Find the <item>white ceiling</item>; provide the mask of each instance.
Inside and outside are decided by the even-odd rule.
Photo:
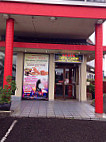
[[[9,16],[15,20],[14,31],[15,36],[33,37],[38,38],[56,38],[73,39],[86,39],[93,33],[95,28],[95,24],[97,21],[97,19],[89,19],[71,18],[57,17],[56,20],[52,21],[51,22],[50,17],[38,16],[34,16],[16,15],[11,15]],[[2,14],[0,16],[0,35],[5,35],[6,27],[6,20]]]

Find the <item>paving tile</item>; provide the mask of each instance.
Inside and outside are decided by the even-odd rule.
[[[14,111],[11,115],[11,116],[16,117],[48,117],[56,117],[60,118],[81,119],[85,119],[98,120],[102,120],[103,118],[103,121],[106,120],[106,116],[105,114],[101,115],[95,114],[95,112],[94,107],[89,105],[89,104],[84,103],[75,101],[56,101],[58,100],[50,102],[48,101],[13,101],[12,103],[11,110],[15,110]]]
[[[71,115],[64,115],[65,118],[75,118]]]
[[[37,118],[38,117],[46,117],[48,115],[44,115],[38,114]]]
[[[56,115],[54,114],[47,114],[47,117],[56,117]]]
[[[22,116],[27,117],[29,116],[29,113],[23,113],[18,116],[20,116],[24,117]]]

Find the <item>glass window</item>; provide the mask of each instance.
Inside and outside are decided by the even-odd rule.
[[[3,80],[4,68],[4,53],[2,52],[0,52],[0,88],[3,84]]]
[[[3,85],[3,81],[4,69],[4,60],[5,56],[4,52],[0,51],[0,87],[4,86]],[[15,81],[16,75],[16,60],[17,56],[16,53],[13,53],[13,61],[12,72],[12,76]]]

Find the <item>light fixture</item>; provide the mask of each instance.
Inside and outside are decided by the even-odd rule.
[[[54,21],[53,22],[57,20],[57,17],[50,17],[50,21]]]
[[[90,71],[94,72],[94,69],[92,68],[91,67]]]
[[[11,17],[7,14],[3,14],[3,18],[5,19],[9,19]]]
[[[101,19],[100,18],[97,22],[97,24],[102,24],[104,21]]]
[[[46,53],[48,53],[48,50],[46,50]]]

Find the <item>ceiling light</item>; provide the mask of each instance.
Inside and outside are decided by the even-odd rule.
[[[3,18],[5,19],[9,19],[10,18],[8,14],[3,14]]]
[[[104,21],[101,19],[100,18],[97,22],[97,24],[102,24]]]
[[[50,17],[50,21],[56,21],[57,19],[57,17]]]

